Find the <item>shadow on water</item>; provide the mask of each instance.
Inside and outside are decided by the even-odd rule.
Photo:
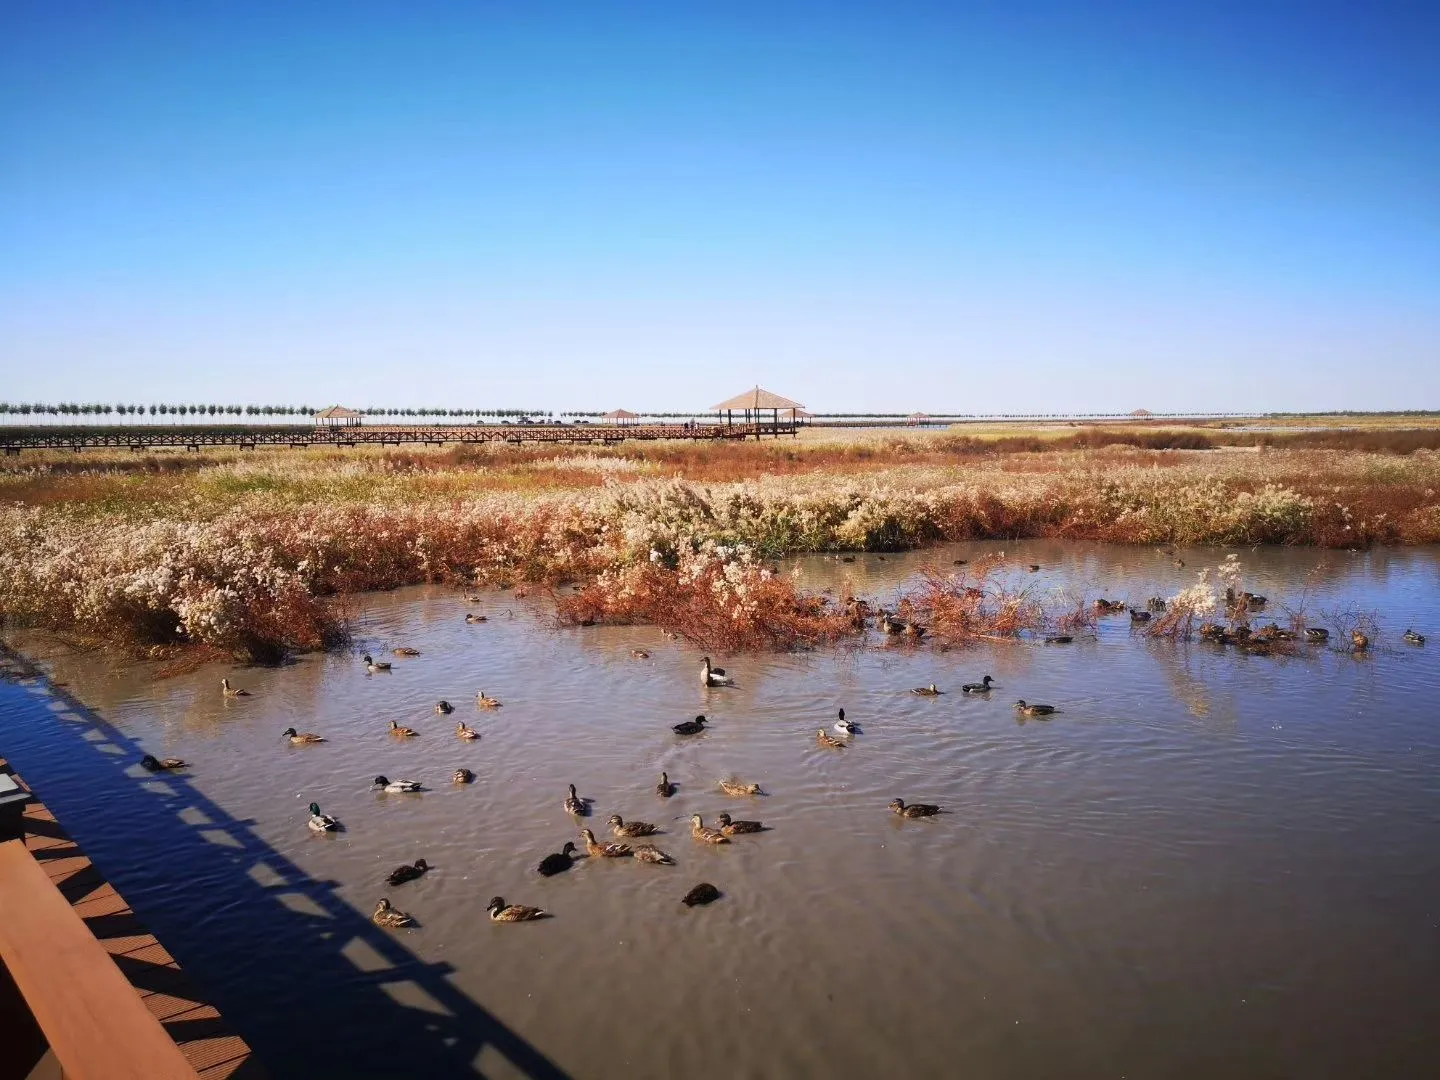
[[[567,1080],[567,1073],[450,982],[451,966],[423,961],[408,950],[400,937],[378,928],[336,894],[336,882],[314,880],[199,791],[182,773],[151,775],[138,766],[143,752],[135,743],[59,690],[36,678],[0,679],[0,748],[98,867],[276,1077],[527,1077],[536,1080]],[[291,998],[297,978],[308,983],[303,1013],[278,1019],[274,1002]],[[185,867],[194,884],[183,890],[173,889],[173,867]],[[134,982],[148,987],[146,972],[136,972]],[[167,890],[163,904],[153,901],[161,885]],[[223,913],[212,906],[223,896]]]

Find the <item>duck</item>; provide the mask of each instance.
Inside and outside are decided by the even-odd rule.
[[[222,696],[230,698],[250,696],[249,692],[243,688],[231,686],[228,677],[221,680]]]
[[[1116,613],[1125,610],[1125,604],[1121,601],[1117,600],[1113,601],[1102,598],[1098,598],[1094,603],[1094,608],[1101,613]]]
[[[551,876],[569,870],[573,864],[573,855],[576,850],[575,843],[567,841],[559,852],[549,854],[543,858],[537,867],[537,872],[544,876]]]
[[[1073,642],[1073,636],[1069,635],[1052,635],[1044,638],[1044,644],[1051,645],[1058,645],[1069,644]]]
[[[158,758],[148,754],[142,757],[140,764],[147,770],[151,772],[169,771],[189,767],[187,762],[178,758]]]
[[[724,669],[712,667],[710,659],[707,655],[703,658],[701,672],[703,685],[710,687],[733,686],[733,678],[726,673]]]
[[[1200,637],[1204,640],[1215,642],[1224,642],[1226,635],[1224,627],[1214,623],[1207,623],[1201,625],[1199,629]]]
[[[676,788],[674,784],[669,781],[667,773],[662,771],[660,779],[656,785],[656,794],[663,798],[669,798],[674,795]]]
[[[981,681],[977,683],[964,684],[961,688],[962,692],[966,694],[987,693],[993,689],[993,677],[987,674],[983,676]]]
[[[381,898],[378,902],[372,917],[372,922],[378,926],[391,929],[405,927],[412,925],[414,921],[409,914],[396,908],[385,898]]]
[[[1247,593],[1243,593],[1242,598],[1246,601],[1246,605],[1250,611],[1257,611],[1264,608],[1268,602],[1268,598],[1262,595]]]
[[[587,853],[592,857],[603,858],[616,858],[631,857],[632,849],[626,844],[611,841],[603,842],[598,842],[590,829],[586,828],[581,830]]]
[[[463,598],[464,602],[477,604],[485,602],[485,597],[478,594],[466,594]]]
[[[964,559],[956,559],[952,561],[952,566],[963,566],[968,564],[968,560]]]
[[[434,710],[436,714],[443,715],[453,714],[454,708],[447,700],[442,699],[436,703]]]
[[[676,860],[653,844],[642,844],[633,849],[633,858],[641,862],[668,865],[674,865]]]
[[[293,726],[282,732],[282,737],[286,738],[294,745],[323,743],[327,740],[318,734],[310,733],[299,733]]]
[[[417,736],[419,733],[415,730],[407,726],[400,725],[393,719],[390,723],[390,732],[393,736],[409,738]]]
[[[1353,649],[1357,652],[1362,652],[1368,650],[1370,646],[1370,638],[1360,630],[1355,630],[1351,632],[1350,637]]]
[[[579,797],[574,784],[569,784],[568,793],[562,806],[566,812],[575,816],[589,816],[589,807],[587,802]]]
[[[480,738],[480,733],[467,725],[463,721],[457,722],[456,732],[457,738],[464,740],[476,740]]]
[[[633,659],[641,660],[650,658],[650,653],[646,650],[636,648],[638,649],[632,649],[630,654]]]
[[[338,821],[332,816],[322,813],[318,804],[312,801],[308,808],[309,813],[308,826],[312,831],[321,832],[334,831],[338,829],[339,825]]]
[[[910,693],[921,696],[939,696],[945,692],[940,690],[936,684],[932,683],[927,686],[913,688]]]
[[[387,661],[375,661],[370,654],[366,653],[361,658],[366,667],[368,672],[373,673],[391,670],[392,664]]]
[[[1030,716],[1052,715],[1058,711],[1054,706],[1043,704],[1028,704],[1023,698],[1015,702],[1015,709],[1023,715]]]
[[[467,768],[459,768],[453,773],[452,782],[456,784],[468,784],[474,781],[474,773]]]
[[[694,839],[707,843],[716,844],[725,844],[730,842],[728,837],[718,830],[704,826],[701,815],[695,813],[691,818],[691,832]]]
[[[1158,596],[1148,599],[1147,606],[1150,611],[1156,613],[1162,613],[1166,611],[1167,605],[1166,600]]]
[[[704,726],[708,721],[704,715],[697,715],[694,720],[681,722],[672,726],[672,731],[679,735],[691,735],[700,733],[704,730]]]
[[[905,818],[917,818],[933,816],[942,813],[942,808],[934,804],[906,804],[902,799],[896,798],[889,803],[889,810]]]
[[[727,812],[720,812],[716,819],[719,830],[726,836],[733,836],[739,834],[758,833],[766,830],[761,822],[750,820],[733,820]]]
[[[1305,636],[1308,641],[1318,643],[1322,643],[1328,641],[1329,637],[1329,631],[1321,627],[1307,627],[1304,631]]]
[[[720,898],[721,894],[715,886],[707,882],[703,882],[693,886],[680,901],[688,907],[699,905],[706,905]]]
[[[1041,568],[1040,564],[1029,564],[1027,568],[1028,572],[1033,573],[1039,572]]]
[[[1130,618],[1132,623],[1143,623],[1151,621],[1152,615],[1150,611],[1131,608],[1129,612]]]
[[[848,736],[852,736],[862,733],[860,726],[856,723],[846,719],[844,708],[838,710],[838,716],[837,720],[833,726],[836,731]]]
[[[531,921],[550,918],[550,913],[538,907],[505,903],[502,897],[496,896],[491,899],[486,909],[492,922],[510,922]]]
[[[420,650],[410,647],[400,647],[393,650],[393,655],[397,657],[409,658],[421,655]]]
[[[383,775],[377,775],[373,782],[372,787],[378,787],[387,793],[415,793],[423,790],[421,783],[416,781],[403,779],[392,781]]]
[[[844,749],[847,745],[845,742],[830,735],[822,729],[817,729],[816,734],[816,741],[819,746],[826,748]]]
[[[476,703],[477,707],[485,709],[494,709],[502,707],[502,703],[497,699],[490,697],[481,689],[476,696]]]
[[[429,869],[427,862],[423,858],[418,860],[413,864],[402,864],[390,872],[386,880],[391,886],[397,886],[416,879],[424,875]]]
[[[914,621],[907,621],[903,624],[902,631],[903,635],[919,640],[925,636],[928,632],[928,628]]]
[[[481,614],[467,613],[464,618],[464,622],[471,625],[484,623],[488,622],[488,616]]]
[[[726,794],[735,797],[742,797],[759,795],[763,794],[761,787],[758,783],[747,784],[737,779],[731,778],[718,781],[720,790]]]
[[[892,635],[898,635],[903,633],[906,625],[904,621],[890,614],[882,609],[879,615],[879,626],[886,633]]]
[[[1422,646],[1425,644],[1425,636],[1411,629],[1407,629],[1403,635],[1403,640],[1411,645]]]
[[[842,556],[840,561],[843,563],[850,564],[854,563],[856,560],[855,556],[851,555],[845,555],[847,556]]]
[[[606,824],[611,828],[612,834],[617,837],[638,837],[656,834],[660,831],[657,825],[642,821],[635,821],[625,822],[619,814],[612,814]]]

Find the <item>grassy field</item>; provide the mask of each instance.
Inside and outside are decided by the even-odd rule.
[[[1399,422],[1346,425],[1338,419],[1280,431],[1237,430],[1219,425],[957,425],[948,429],[806,430],[800,438],[741,444],[635,443],[604,449],[510,446],[149,454],[29,454],[0,462],[0,611],[8,621],[49,626],[93,639],[163,650],[195,646],[264,658],[342,639],[345,594],[418,582],[539,584],[585,581],[588,617],[673,622],[678,630],[737,645],[783,644],[842,632],[850,616],[769,577],[764,559],[793,552],[902,549],[950,539],[1053,537],[1116,543],[1366,545],[1440,542],[1440,425]]]

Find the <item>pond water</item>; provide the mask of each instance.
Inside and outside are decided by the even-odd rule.
[[[469,606],[453,590],[418,588],[356,598],[356,648],[270,669],[215,665],[175,677],[32,637],[14,638],[65,686],[53,699],[39,686],[0,686],[7,754],[278,1076],[443,1075],[618,1077],[953,1076],[1429,1076],[1440,1049],[1434,1010],[1440,973],[1440,550],[1353,552],[1241,550],[1247,587],[1308,612],[1377,611],[1383,628],[1370,655],[1306,646],[1297,657],[1248,656],[1209,645],[1148,642],[1115,618],[1068,646],[998,643],[948,651],[874,641],[861,650],[713,658],[737,676],[735,689],[704,689],[698,650],[649,628],[554,629],[545,600],[488,592],[483,626],[464,623]],[[1185,570],[1157,551],[1034,542],[787,563],[807,586],[887,596],[921,569],[1003,548],[1036,588],[1132,598],[1173,594],[1225,551],[1184,551]],[[612,812],[657,823],[674,868],[591,858],[548,880],[533,867],[578,832],[561,803],[570,782],[593,801],[597,835]],[[725,811],[772,827],[719,848],[692,841],[686,818]],[[490,896],[549,909],[549,921],[495,926],[484,913]],[[416,915],[419,928],[387,934],[368,925],[379,896]],[[840,706],[864,729],[843,752],[815,746]],[[188,773],[153,779],[134,765],[140,752],[188,759]],[[935,820],[902,820],[886,809],[895,796],[948,808]],[[312,835],[304,808],[313,799],[345,824],[343,833]],[[390,888],[384,873],[421,856],[434,868],[418,882]],[[763,785],[764,797],[727,798],[715,782],[732,774]],[[719,903],[687,910],[679,898],[700,880],[723,891]],[[375,775],[423,781],[421,795],[377,794]],[[1049,722],[1016,719],[1018,697],[1059,707]],[[700,712],[714,722],[701,737],[678,738],[669,727]],[[325,735],[325,745],[292,747],[280,735],[289,726]],[[395,663],[388,674],[369,674],[356,656],[366,649]],[[986,673],[998,689],[975,699],[957,690]],[[1425,648],[1402,643],[1405,627],[1438,632]],[[221,698],[222,674],[252,692],[243,700]],[[669,801],[653,793],[661,769],[680,787]],[[392,718],[422,732],[408,741],[386,733]],[[505,703],[491,712],[473,705],[480,688]],[[482,732],[474,743],[454,737],[457,718]],[[908,690],[933,681],[948,693],[928,699]],[[452,785],[458,767],[474,770],[475,784]]]

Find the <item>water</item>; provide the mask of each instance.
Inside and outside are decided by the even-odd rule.
[[[1440,1046],[1434,1015],[1440,941],[1440,634],[1424,649],[1401,644],[1404,627],[1440,631],[1440,551],[1243,550],[1247,587],[1308,611],[1377,610],[1385,630],[1368,658],[1316,647],[1293,659],[1146,642],[1118,618],[1068,648],[998,643],[951,651],[890,645],[797,655],[714,658],[737,675],[737,689],[705,690],[698,682],[699,651],[647,628],[553,629],[544,600],[488,593],[484,626],[464,625],[465,604],[448,589],[408,589],[358,600],[358,643],[378,656],[404,644],[423,653],[371,676],[351,653],[307,657],[279,669],[216,666],[158,681],[151,667],[25,642],[105,724],[3,685],[9,755],[278,1076],[452,1074],[611,1077],[955,1076],[1428,1076]],[[1143,598],[1175,592],[1225,552],[1184,552],[1186,570],[1152,550],[1033,543],[794,563],[808,586],[883,595],[926,566],[1003,547],[1035,586]],[[550,880],[532,867],[578,833],[560,804],[570,782],[595,801],[594,830],[613,812],[659,823],[676,868],[591,859]],[[774,827],[716,850],[691,841],[685,818],[724,810]],[[490,925],[483,908],[493,894],[553,911],[543,924]],[[421,928],[387,935],[364,921],[382,894],[417,916]],[[988,698],[917,698],[908,688],[934,681],[949,691],[988,672],[999,686]],[[814,746],[840,705],[865,729],[843,753]],[[132,765],[142,751],[191,760],[189,778],[150,779]],[[904,822],[885,809],[894,796],[947,806],[941,819]],[[312,836],[303,807],[313,799],[345,823],[343,834]],[[424,795],[379,795],[369,788],[376,773],[424,781]],[[435,868],[417,883],[388,888],[383,874],[420,856]],[[766,797],[728,799],[715,781],[731,774],[763,784]],[[702,879],[723,890],[721,902],[690,911],[678,899]],[[1054,720],[1017,722],[1015,697],[1059,705]],[[676,738],[669,725],[703,711],[714,723],[701,738]],[[279,735],[288,725],[326,735],[325,746],[291,747]],[[220,698],[221,674],[253,692],[245,701]],[[680,787],[668,802],[652,792],[662,768]],[[407,742],[386,734],[391,718],[423,732]],[[493,713],[473,707],[478,688],[505,702]],[[453,737],[457,718],[483,732],[473,744]],[[463,765],[478,781],[457,789],[449,776]]]

